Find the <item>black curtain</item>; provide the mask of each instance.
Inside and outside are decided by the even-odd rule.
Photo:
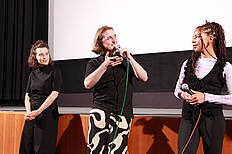
[[[1,19],[0,26],[0,105],[23,105],[23,102],[27,80],[30,70],[27,65],[27,59],[29,54],[29,50],[32,43],[39,39],[41,39],[47,42],[48,38],[48,0],[1,0],[0,19]]]

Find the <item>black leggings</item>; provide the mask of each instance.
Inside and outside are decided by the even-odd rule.
[[[205,154],[221,154],[222,150],[223,141],[225,129],[225,121],[223,116],[214,116],[213,118],[209,118],[205,117],[200,120],[190,141],[184,153],[185,154],[195,154],[197,151],[199,143],[200,137],[201,135],[203,143],[204,153]],[[181,154],[183,149],[185,146],[187,142],[195,124],[191,121],[193,120],[188,120],[182,119],[179,127],[178,146],[178,154]]]
[[[89,122],[88,141],[88,153],[91,154],[109,154],[107,153],[114,154],[125,154],[127,151],[128,139],[130,128],[131,122],[131,118],[129,117],[116,115],[114,114],[106,113],[103,111],[99,109],[92,109],[90,112]],[[114,133],[117,132],[116,134]]]

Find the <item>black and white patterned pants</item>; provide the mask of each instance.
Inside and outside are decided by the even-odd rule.
[[[103,110],[97,109],[92,109],[90,112],[89,120],[88,141],[88,153],[91,154],[124,154],[127,152],[128,138],[131,125],[131,117],[122,116],[104,112]]]

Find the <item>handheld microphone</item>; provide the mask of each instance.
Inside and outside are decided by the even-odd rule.
[[[111,56],[121,56],[119,53],[120,45],[118,44],[114,46],[116,47],[113,48],[114,52],[114,55]]]
[[[196,94],[190,90],[188,84],[185,83],[181,85],[181,89],[185,92],[189,93],[191,95]]]
[[[121,47],[118,43],[117,45],[115,45],[114,49],[116,54],[118,54]],[[127,58],[126,52],[122,52],[122,57]]]
[[[119,44],[116,44],[114,48],[114,51],[117,52],[118,52],[121,47]]]

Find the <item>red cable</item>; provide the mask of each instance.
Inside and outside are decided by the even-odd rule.
[[[200,111],[198,118],[194,127],[188,140],[184,148],[181,153],[182,154],[184,154],[184,152],[186,149],[192,137],[199,122],[201,115],[201,108]]]

